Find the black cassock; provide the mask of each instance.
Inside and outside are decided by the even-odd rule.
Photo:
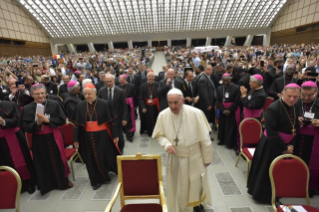
[[[109,102],[103,99],[96,99],[92,104],[88,104],[85,100],[78,104],[72,116],[71,121],[76,125],[74,133],[74,141],[79,141],[79,146],[83,153],[83,158],[86,162],[88,172],[92,186],[98,185],[107,181],[112,181],[108,173],[111,172],[117,173],[117,163],[116,158],[119,154],[112,138],[119,137],[120,133],[116,124],[118,118],[115,111]],[[106,129],[94,132],[86,129],[87,124],[90,120],[97,121],[97,125],[107,125],[112,135],[111,136]],[[93,114],[91,119],[89,114]]]
[[[273,82],[270,87],[268,91],[268,95],[275,99],[275,100],[278,99],[278,94],[282,94],[281,93],[286,85],[290,83],[297,83],[297,79],[294,78],[290,79],[283,77],[279,77],[281,78],[278,78],[274,81]]]
[[[319,139],[313,135],[308,134],[303,132],[301,127],[299,135],[300,136],[299,141],[295,147],[294,148],[294,154],[295,154],[304,160],[304,161],[309,167],[310,174],[309,189],[313,190],[317,190],[319,189],[318,178],[318,173],[319,167],[317,166],[318,167],[309,166],[311,160],[318,160],[318,156],[319,152],[318,153],[317,148],[313,148],[315,145],[318,146]],[[319,99],[318,97],[315,101],[309,104],[302,103],[302,102],[299,98],[298,104],[300,105],[300,109],[301,109],[299,114],[303,117],[304,113],[305,112],[310,112],[315,114],[314,119],[319,119]],[[316,133],[318,136],[318,128],[316,128]]]
[[[133,84],[129,83],[128,82],[125,86],[119,85],[118,87],[122,89],[125,95],[125,99],[133,97],[133,107],[134,105],[133,111],[135,111],[135,107],[137,107],[135,99],[137,95],[135,86]],[[128,104],[127,106],[127,110],[128,118],[126,126],[123,127],[123,131],[125,134],[127,139],[128,138],[132,138],[134,134],[134,132],[130,132],[131,128],[132,130],[133,125],[132,121],[135,122],[135,118],[133,121],[132,119],[132,115],[131,111],[132,111],[131,105]]]
[[[24,133],[20,130],[14,132],[20,148],[23,155],[26,166],[19,168],[24,171],[28,170],[29,175],[28,179],[23,180],[22,174],[20,172],[15,166],[15,162],[13,160],[12,155],[13,155],[12,151],[20,152],[20,150],[10,149],[8,142],[5,137],[0,137],[0,166],[8,166],[14,168],[19,174],[22,178],[22,191],[26,191],[30,187],[35,186],[35,181],[34,170],[30,153]],[[16,103],[8,101],[0,101],[0,116],[5,120],[6,126],[1,126],[0,130],[13,129],[17,127],[19,117],[21,112]],[[13,141],[8,141],[11,142]]]
[[[140,112],[140,116],[141,122],[140,133],[144,133],[146,131],[149,136],[151,136],[160,110],[156,104],[154,104],[157,100],[159,104],[159,98],[157,95],[157,91],[159,87],[159,83],[155,82],[151,85],[147,82],[142,85],[141,84],[139,97],[140,99],[140,106],[139,104]],[[151,94],[152,94],[152,106],[149,102]],[[147,109],[147,112],[145,113],[142,112],[142,109]]]
[[[283,152],[287,150],[287,145],[296,145],[298,138],[297,134],[289,143],[285,143],[283,139],[280,137],[279,132],[287,134],[292,135],[292,126],[291,122],[294,123],[294,128],[297,129],[299,128],[298,121],[299,112],[299,108],[297,104],[293,107],[290,107],[281,100],[277,100],[271,104],[266,111],[265,116],[265,124],[267,135],[267,137],[263,135],[258,144],[254,153],[249,175],[247,187],[248,187],[248,193],[252,196],[254,200],[271,202],[271,184],[269,174],[269,169],[270,165],[275,158],[283,154]],[[295,106],[295,112],[293,111]]]
[[[243,107],[244,107],[244,118],[245,116],[245,108],[249,110],[258,110],[263,108],[266,102],[267,96],[263,88],[256,90],[250,90],[246,97],[245,97],[241,99]],[[252,117],[258,119],[260,122],[261,120],[261,116],[257,116],[259,117]]]
[[[33,99],[30,94],[29,91],[25,90],[29,93],[28,94],[24,93],[19,89],[15,95],[13,99],[11,99],[11,101],[16,102],[20,108],[23,107],[33,101]]]
[[[73,94],[69,93],[64,93],[63,96],[63,104],[66,110],[70,117],[72,117],[72,115],[78,103],[82,101],[80,98]]]
[[[225,144],[228,148],[232,148],[237,145],[237,136],[238,132],[236,119],[235,112],[240,105],[240,95],[241,95],[239,86],[238,86],[234,84],[230,84],[229,88],[225,90],[224,86],[219,86],[217,89],[217,97],[219,112],[219,131],[218,133],[220,142]],[[223,99],[225,103],[233,102],[232,103],[227,109],[223,106]],[[230,115],[228,116],[224,114],[225,109],[226,110],[230,110]],[[225,97],[225,93],[229,94],[228,98]]]
[[[25,132],[32,133],[32,145],[33,161],[36,175],[37,183],[37,187],[40,191],[42,195],[54,189],[59,189],[61,190],[69,188],[68,182],[69,182],[66,172],[69,172],[68,164],[63,162],[60,150],[57,141],[55,140],[54,133],[52,132],[45,134],[34,134],[41,131],[41,126],[39,126],[35,120],[35,116],[37,103],[33,102],[24,107],[21,113],[18,126],[25,130]],[[63,111],[58,103],[54,101],[50,100],[46,100],[43,104],[45,107],[45,113],[50,115],[50,123],[48,124],[44,123],[43,126],[48,126],[52,128],[56,128],[65,124],[66,115]]]

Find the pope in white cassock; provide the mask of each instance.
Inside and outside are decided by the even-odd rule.
[[[168,212],[181,212],[204,211],[202,204],[207,208],[212,205],[206,167],[212,162],[212,146],[209,134],[210,127],[203,112],[191,106],[185,105],[183,95],[179,89],[173,88],[168,92],[167,97],[169,107],[161,112],[158,117],[153,133],[152,137],[157,138],[160,145],[165,149],[168,154],[166,162],[166,185],[168,208]]]

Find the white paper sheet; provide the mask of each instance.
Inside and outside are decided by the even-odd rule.
[[[293,207],[296,211],[301,212],[308,212],[300,205],[294,205]],[[287,205],[282,205],[280,206],[284,212],[291,212],[291,211],[288,207]]]
[[[248,148],[249,153],[253,156],[254,156],[255,148]]]
[[[44,113],[44,106],[41,104],[37,104],[35,117],[35,121],[37,121],[37,115],[36,114],[38,113],[43,115]]]

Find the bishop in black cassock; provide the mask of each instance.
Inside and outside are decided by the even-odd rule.
[[[269,174],[269,169],[270,165],[275,158],[282,154],[293,154],[294,150],[293,146],[296,145],[298,136],[296,136],[296,133],[299,128],[298,122],[299,108],[296,103],[300,93],[298,84],[288,84],[282,93],[283,97],[271,104],[266,111],[265,118],[265,126],[266,128],[264,133],[258,144],[254,153],[249,175],[247,187],[248,187],[248,192],[256,201],[265,201],[269,203],[271,202],[271,184]],[[292,99],[285,96],[291,95],[295,97]]]
[[[159,87],[159,83],[155,82],[155,78],[154,73],[149,73],[147,76],[148,82],[144,83],[140,88],[139,99],[140,99],[139,106],[141,113],[140,117],[141,121],[140,133],[142,134],[146,131],[149,136],[151,136],[153,132],[154,127],[156,123],[157,118],[160,111],[160,107],[159,96],[157,95],[157,91]]]
[[[240,113],[240,93],[239,86],[231,83],[230,74],[224,74],[222,78],[223,84],[217,88],[217,96],[216,98],[218,103],[219,113],[219,130],[218,134],[220,142],[219,141],[218,145],[223,145],[225,144],[227,148],[234,148],[235,152],[239,146],[238,140],[239,142],[238,128],[241,120]]]
[[[63,104],[65,108],[70,116],[71,117],[78,103],[81,102],[81,99],[78,97],[80,89],[79,84],[79,82],[74,81],[70,81],[68,84],[68,92],[63,94]]]
[[[33,160],[37,182],[37,187],[43,195],[54,189],[58,189],[63,190],[72,187],[72,183],[68,179],[68,175],[71,173],[68,165],[66,156],[64,150],[64,142],[62,134],[58,127],[65,124],[66,115],[56,101],[46,100],[46,90],[44,85],[40,84],[34,84],[31,89],[31,94],[35,101],[25,106],[21,113],[18,126],[25,130],[27,132],[32,134],[32,146]],[[37,104],[40,104],[44,106],[44,114],[36,114]]]
[[[317,85],[314,81],[309,81],[302,84],[301,89],[301,98],[298,102],[301,109],[299,118],[301,122],[299,133],[300,136],[299,141],[294,150],[296,155],[303,159],[308,166],[310,172],[309,189],[309,196],[312,197],[316,192],[319,188],[318,184],[319,174],[319,98],[317,97],[318,89]]]
[[[84,88],[84,94],[86,99],[78,104],[72,116],[71,121],[76,125],[74,133],[75,148],[82,146],[84,154],[84,161],[85,159],[90,180],[94,190],[100,188],[103,183],[111,180],[109,172],[117,173],[117,166],[116,157],[121,154],[118,145],[120,131],[118,130],[117,121],[118,118],[115,111],[110,103],[106,100],[97,98],[95,86],[91,84],[87,84]]]
[[[16,170],[20,176],[22,180],[22,192],[27,190],[31,195],[35,190],[35,175],[31,157],[30,153],[24,133],[17,127],[19,117],[21,112],[16,103],[8,101],[0,101],[0,123],[1,127],[0,132],[0,166],[8,166]]]
[[[136,130],[135,117],[135,108],[137,107],[137,103],[135,100],[137,95],[135,85],[127,82],[127,76],[123,74],[119,78],[120,85],[119,86],[123,91],[125,95],[127,107],[127,116],[128,118],[127,123],[123,128],[123,130],[126,136],[126,139],[131,142],[133,141],[133,137]]]

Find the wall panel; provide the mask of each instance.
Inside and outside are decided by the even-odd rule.
[[[24,44],[26,45],[16,45],[0,44],[0,57],[4,56],[4,57],[17,55],[22,56],[29,56],[38,55],[42,53],[42,55],[47,56],[51,56],[51,49],[50,44],[43,43],[29,42],[28,41]]]
[[[301,43],[307,44],[314,43],[318,44],[319,42],[319,29],[316,29],[316,30],[300,32],[291,32],[291,30],[288,31],[290,32],[286,32],[284,31],[271,33],[271,39],[270,44],[272,45],[277,44],[281,45],[280,44],[303,44]]]

